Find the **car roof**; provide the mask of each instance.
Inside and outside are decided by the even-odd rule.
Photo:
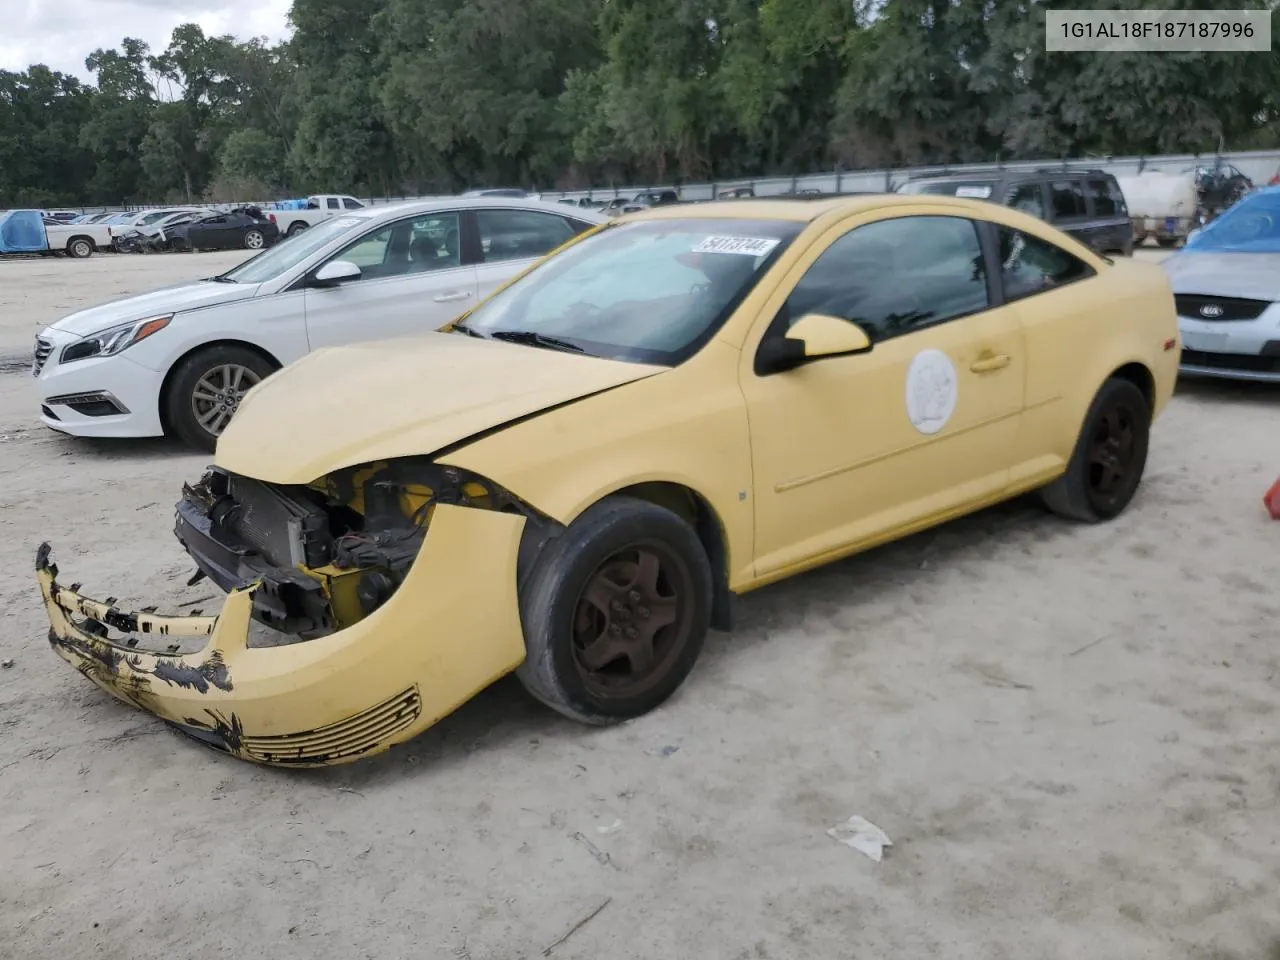
[[[943,196],[887,193],[868,193],[864,194],[846,194],[808,199],[739,198],[688,204],[662,206],[619,217],[619,221],[708,218],[783,220],[797,222],[811,222],[827,214],[854,214],[875,209],[940,204],[972,211],[987,211],[990,205],[984,202]]]
[[[566,215],[564,204],[553,201],[534,198],[483,196],[453,196],[433,199],[410,201],[343,211],[342,215],[364,219],[377,219],[390,214],[397,217],[419,213],[428,213],[461,209],[519,209],[549,212],[562,217]],[[580,213],[590,218],[599,216],[593,211],[582,207]],[[600,217],[599,222],[605,222],[605,218]]]
[[[1062,170],[1053,168],[1038,168],[1030,171],[995,171],[984,173],[948,173],[929,175],[920,175],[908,178],[908,183],[925,182],[978,181],[986,180],[993,181],[1018,178],[1024,179],[1058,177],[1114,177],[1105,170],[1095,168]]]

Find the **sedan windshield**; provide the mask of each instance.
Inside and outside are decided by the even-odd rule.
[[[553,349],[569,350],[617,360],[674,365],[688,358],[710,339],[804,225],[781,220],[691,219],[652,220],[612,225],[556,255],[478,307],[458,326],[468,333]]]
[[[1184,250],[1190,252],[1280,253],[1280,190],[1267,190],[1247,196],[1202,229],[1185,244]]]
[[[361,225],[369,222],[367,218],[351,217],[336,217],[286,239],[264,252],[222,275],[220,279],[226,282],[257,284],[272,280],[292,269],[326,245]]]

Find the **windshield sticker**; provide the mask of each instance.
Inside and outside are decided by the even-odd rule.
[[[987,199],[991,196],[992,190],[991,186],[961,186],[956,189],[955,196],[959,198],[964,198]]]
[[[720,253],[744,255],[754,257],[766,256],[780,243],[779,239],[736,236],[708,236],[692,249],[696,253]]]

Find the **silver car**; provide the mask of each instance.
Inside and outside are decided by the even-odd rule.
[[[1180,374],[1280,383],[1280,187],[1260,189],[1246,196],[1217,219],[1191,234],[1183,250],[1163,261],[1176,300],[1182,341]]]

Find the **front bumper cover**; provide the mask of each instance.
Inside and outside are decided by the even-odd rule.
[[[272,648],[247,646],[256,583],[231,592],[218,617],[173,617],[126,613],[60,585],[49,544],[40,546],[35,570],[50,622],[49,641],[60,657],[115,698],[155,715],[182,732],[214,748],[243,759],[276,766],[327,766],[369,757],[417,735],[523,662],[525,651],[516,594],[518,552],[525,520],[520,515],[442,504],[436,507],[420,553],[399,589],[382,607],[347,629],[319,638]],[[186,654],[140,649],[140,637],[208,638],[203,650]],[[135,636],[120,641],[107,638],[110,630]]]

